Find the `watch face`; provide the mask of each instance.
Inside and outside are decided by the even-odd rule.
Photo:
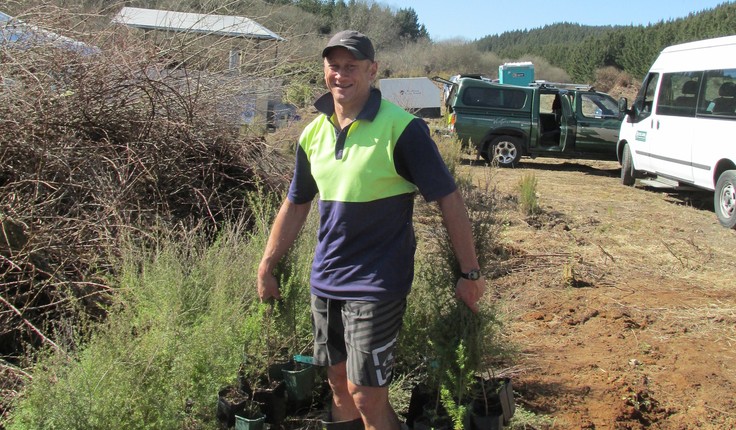
[[[478,270],[472,270],[466,274],[465,275],[464,277],[467,279],[472,280],[474,281],[479,279],[481,275],[480,271]]]

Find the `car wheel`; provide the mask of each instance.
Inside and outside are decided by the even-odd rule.
[[[622,184],[626,186],[630,186],[634,185],[637,176],[633,166],[630,149],[628,144],[624,146],[622,155],[621,168],[621,180]]]
[[[496,163],[502,167],[515,167],[520,159],[522,154],[521,142],[518,138],[510,136],[500,136],[492,141],[491,145],[489,147],[489,158],[492,163]]]
[[[728,170],[721,174],[716,185],[714,197],[714,208],[719,221],[723,226],[731,229],[736,228],[736,170]]]

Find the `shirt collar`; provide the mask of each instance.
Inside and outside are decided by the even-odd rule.
[[[368,99],[362,110],[357,117],[356,120],[360,120],[362,119],[371,121],[375,119],[380,107],[382,98],[380,90],[372,88]],[[331,93],[326,93],[314,102],[314,106],[318,111],[324,114],[329,118],[333,115],[335,110],[334,105],[334,100],[332,97]]]

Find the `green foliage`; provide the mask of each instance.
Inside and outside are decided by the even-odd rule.
[[[147,429],[211,428],[213,424],[216,394],[220,387],[234,382],[241,364],[245,364],[246,373],[255,374],[276,351],[293,351],[311,342],[308,296],[308,275],[312,254],[302,250],[310,248],[311,235],[301,239],[296,248],[300,252],[289,256],[281,281],[285,285],[283,309],[277,311],[259,302],[255,293],[255,274],[265,241],[274,205],[271,197],[252,195],[250,201],[255,214],[252,233],[248,233],[245,222],[225,229],[214,243],[208,244],[196,236],[182,242],[163,241],[155,251],[137,250],[126,254],[119,278],[119,301],[110,311],[108,319],[79,351],[69,355],[49,353],[39,359],[33,381],[12,414],[8,429],[34,429],[41,428],[74,429],[132,428]]]
[[[509,424],[509,430],[547,429],[553,427],[555,423],[554,419],[545,415],[540,415],[525,408],[523,404],[517,404],[513,418]]]
[[[450,389],[443,385],[440,390],[440,394],[442,402],[449,415],[451,418],[454,430],[461,430],[464,428],[464,424],[468,411],[468,406],[454,397]]]
[[[540,211],[538,199],[537,190],[538,181],[536,177],[532,172],[528,174],[524,174],[520,179],[518,184],[519,190],[519,202],[522,212],[530,216],[537,215]]]
[[[400,8],[396,14],[395,18],[396,24],[399,28],[399,37],[410,42],[415,42],[421,39],[428,39],[429,36],[424,25],[419,23],[419,18],[416,12],[413,8]]]
[[[479,313],[475,314],[455,297],[455,286],[459,276],[459,267],[447,233],[436,206],[419,203],[417,210],[417,226],[419,241],[415,280],[409,299],[398,354],[400,372],[411,373],[419,369],[422,375],[418,377],[440,392],[443,387],[456,402],[451,404],[442,398],[445,409],[452,409],[457,417],[464,415],[462,399],[466,394],[473,376],[504,356],[507,347],[499,342],[500,324],[493,306],[487,301],[482,301]],[[484,273],[493,274],[497,257],[494,253],[497,246],[499,222],[496,218],[494,194],[474,188],[468,179],[461,176],[457,167],[461,153],[457,140],[440,138],[437,142],[449,168],[454,174],[469,211],[480,266]]]

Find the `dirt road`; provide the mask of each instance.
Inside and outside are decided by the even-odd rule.
[[[548,429],[736,429],[736,270],[734,266],[735,231],[720,227],[712,210],[712,193],[669,193],[640,186],[631,188],[620,185],[618,163],[606,162],[543,160],[527,160],[517,169],[499,169],[470,165],[465,167],[479,186],[489,182],[498,192],[506,225],[500,240],[511,254],[505,274],[491,281],[491,300],[497,300],[506,318],[507,339],[521,351],[511,372],[519,405],[553,419]],[[516,202],[519,181],[523,174],[534,174],[538,181],[538,195],[542,214],[533,219],[521,213]]]

